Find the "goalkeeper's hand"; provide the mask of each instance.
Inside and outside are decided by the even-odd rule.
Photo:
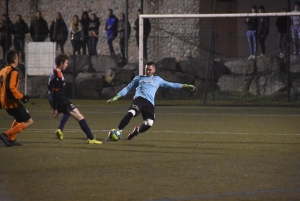
[[[118,93],[116,96],[108,100],[107,103],[113,103],[111,102],[115,101],[121,97]]]
[[[183,88],[187,88],[191,91],[193,91],[191,92],[195,91],[196,87],[193,85],[187,84],[183,84]]]

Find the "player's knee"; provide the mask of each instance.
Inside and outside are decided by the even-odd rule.
[[[127,112],[130,113],[134,116],[136,115],[136,111],[132,109],[131,109]]]
[[[153,126],[154,122],[154,120],[150,119],[146,119],[145,121],[144,119],[144,124],[150,127]]]

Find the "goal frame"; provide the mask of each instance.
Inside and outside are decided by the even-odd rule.
[[[139,15],[139,64],[139,68],[138,72],[140,76],[144,74],[144,53],[143,42],[144,36],[143,32],[144,28],[144,18],[148,18],[152,19],[157,18],[223,18],[244,17],[269,17],[290,16],[300,16],[300,12],[272,12],[268,13],[238,13],[232,14],[234,13],[228,14],[143,14]]]

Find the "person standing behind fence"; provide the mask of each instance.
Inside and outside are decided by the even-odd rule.
[[[148,18],[144,18],[144,32],[143,45],[144,59],[146,60],[148,59],[147,54],[147,42],[150,34],[151,28],[151,24],[149,19]],[[135,35],[138,49],[139,47],[139,16],[141,13],[141,9],[138,9],[138,17],[135,21],[134,26],[134,30],[136,30],[136,34]]]
[[[14,120],[10,129],[1,134],[0,133],[0,138],[4,143],[7,147],[16,146],[20,146],[23,145],[16,141],[17,134],[33,124],[33,120],[30,115],[27,109],[19,102],[20,100],[24,103],[28,103],[29,97],[19,92],[18,87],[19,80],[17,67],[19,58],[17,53],[15,50],[11,50],[6,53],[6,61],[8,65],[3,68],[0,72],[0,104],[6,111],[9,115],[14,117]]]
[[[44,20],[40,11],[37,11],[36,13],[36,17],[31,21],[30,28],[30,33],[31,37],[34,42],[44,42],[45,40],[48,36],[49,31],[47,22]]]
[[[113,10],[112,9],[108,9],[107,11],[108,19],[107,18],[105,28],[107,36],[107,41],[109,49],[109,52],[111,56],[115,56],[115,52],[113,46],[113,40],[115,40],[118,34],[118,21],[119,21],[117,17],[113,14]]]
[[[60,12],[57,12],[56,15],[55,20],[53,20],[51,25],[50,28],[50,34],[49,34],[51,43],[52,42],[56,42],[56,49],[57,51],[59,45],[62,54],[63,52],[64,54],[64,45],[66,41],[68,36],[68,32],[66,24]]]
[[[69,30],[70,31],[71,41],[74,53],[76,54],[80,54],[80,50],[83,39],[84,41],[84,37],[83,28],[81,22],[79,22],[79,18],[78,15],[74,15]]]
[[[248,25],[246,33],[249,46],[250,50],[250,57],[249,55],[248,59],[254,59],[256,58],[257,48],[257,36],[256,31],[258,22],[258,18],[256,17],[247,17],[245,21]],[[257,13],[257,6],[255,5],[254,4],[251,8],[251,13]]]
[[[80,21],[82,25],[84,36],[84,40],[83,40],[81,45],[82,49],[82,54],[86,55],[86,48],[88,44],[89,38],[89,34],[88,36],[89,31],[88,31],[90,20],[89,16],[87,11],[84,11],[82,15],[82,17]]]
[[[120,19],[118,23],[118,27],[119,37],[120,38],[119,42],[121,54],[121,60],[118,62],[126,61],[125,54],[125,26],[127,26],[128,40],[130,37],[131,31],[131,27],[129,21],[125,22],[125,14],[123,13],[120,14]]]
[[[300,54],[299,44],[300,42],[300,16],[298,15],[296,16],[291,16],[291,26],[292,36],[294,48],[294,54]],[[300,3],[298,0],[295,4],[295,10],[291,11],[294,12],[300,12]]]
[[[9,52],[9,50],[12,45],[12,38],[11,34],[12,34],[13,25],[9,18],[7,20],[6,18],[6,14],[3,14],[2,17],[2,19],[0,23],[0,44],[2,48],[3,52],[3,59],[5,59],[5,55],[8,50]],[[6,20],[8,23],[8,27],[6,27]]]
[[[28,26],[22,18],[22,17],[19,13],[16,17],[16,21],[13,25],[12,34],[14,34],[14,43],[15,51],[16,49],[18,56],[21,52],[21,57],[23,64],[25,61],[25,54],[24,50],[25,44],[25,34],[29,33],[29,28]]]
[[[277,18],[276,23],[275,23],[278,29],[278,42],[280,50],[280,54],[279,56],[280,58],[284,58],[286,55],[286,45],[287,31],[288,27],[287,23],[288,17],[286,16],[281,16]],[[282,12],[286,12],[288,11],[284,8],[283,7]]]
[[[99,33],[100,22],[98,17],[97,17],[95,13],[93,13],[90,20],[88,30],[88,48],[89,54],[90,56],[95,55],[97,55],[97,49],[96,49],[98,41]]]
[[[257,35],[258,41],[260,45],[261,49],[261,54],[257,57],[265,57],[266,51],[265,42],[267,35],[268,37],[269,31],[269,17],[259,17],[258,22],[257,31]],[[265,13],[265,9],[264,6],[260,6],[259,9],[259,13]]]

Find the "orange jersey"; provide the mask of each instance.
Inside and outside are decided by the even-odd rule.
[[[19,100],[23,98],[23,94],[19,92],[18,87],[19,79],[18,74],[18,70],[15,68],[11,66],[5,66],[0,72],[0,100],[1,104],[4,109],[8,109],[17,107],[20,103]]]

